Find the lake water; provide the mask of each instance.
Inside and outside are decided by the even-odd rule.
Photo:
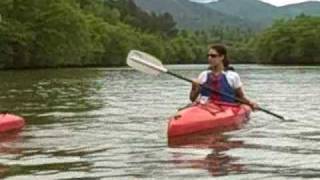
[[[0,134],[0,178],[11,179],[204,179],[212,179],[213,176],[218,179],[289,179],[320,178],[320,67],[303,66],[297,67],[293,66],[287,67],[251,65],[235,65],[236,69],[241,76],[247,95],[264,107],[296,121],[284,122],[261,112],[253,113],[249,122],[240,130],[218,134],[207,135],[187,146],[168,147],[166,132],[168,119],[177,109],[188,103],[189,84],[185,82],[167,75],[151,76],[126,68],[114,69],[95,68],[89,69],[59,69],[12,71],[0,71],[0,111],[8,111],[26,117],[27,125],[20,133]],[[168,66],[172,71],[194,79],[206,66]],[[196,145],[205,142],[206,146]]]

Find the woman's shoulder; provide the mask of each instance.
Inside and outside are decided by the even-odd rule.
[[[233,77],[237,78],[240,77],[238,73],[232,70],[228,70],[224,72],[226,75],[226,76]]]
[[[212,71],[208,70],[205,70],[201,72],[200,75],[200,76],[204,76],[210,73]]]
[[[198,79],[201,84],[205,82],[206,82],[208,73],[210,73],[210,71],[208,70],[204,70],[206,71],[201,72],[198,77]]]
[[[242,83],[240,77],[238,73],[234,71],[229,71],[231,70],[224,72],[226,73],[226,77],[228,81],[234,89],[237,89],[241,87],[242,85]]]

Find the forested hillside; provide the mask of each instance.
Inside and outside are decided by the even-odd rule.
[[[224,12],[218,10],[214,10],[204,4],[192,2],[185,0],[134,0],[138,6],[149,11],[160,13],[164,13],[168,12],[172,15],[177,23],[179,29],[183,29],[198,30],[211,28],[213,26],[230,26],[239,28],[243,27],[244,28],[252,28],[257,29],[260,23],[255,23],[244,19],[236,15],[228,14]]]
[[[286,21],[280,20],[274,23],[273,26],[267,29],[254,39],[254,44],[251,46],[254,46],[256,50],[255,55],[258,63],[273,64],[320,64],[320,17],[314,17],[302,15],[290,20]]]
[[[158,13],[143,9],[135,4],[133,0],[23,0],[0,0],[0,7],[1,20],[0,25],[0,68],[32,68],[77,66],[81,67],[96,66],[106,67],[115,66],[125,66],[127,53],[132,49],[137,49],[145,51],[158,57],[165,63],[206,63],[206,53],[208,44],[215,43],[224,43],[230,48],[230,55],[234,63],[245,62],[258,63],[279,63],[301,64],[319,63],[319,17],[311,17],[304,15],[286,20],[279,20],[271,27],[260,33],[255,29],[249,26],[240,26],[229,24],[211,25],[206,28],[192,31],[188,29],[182,29],[176,25],[175,18],[166,12]],[[180,0],[165,0],[173,2],[172,7]]]
[[[181,36],[175,27],[175,23],[171,15],[167,14],[156,15],[153,13],[147,13],[139,8],[131,1],[71,0],[27,0],[0,0],[0,12],[2,19],[0,26],[0,67],[5,68],[23,68],[46,67],[71,66],[115,66],[124,65],[127,52],[131,49],[139,49],[147,51],[161,58],[168,59],[166,58],[175,59],[177,54],[182,54],[172,48],[176,46],[180,48],[185,44],[192,41],[192,45],[185,45],[187,53],[187,55],[194,52],[188,48],[194,48],[198,44],[193,40],[187,39]],[[193,54],[184,59],[194,60],[197,57]]]
[[[211,28],[211,26],[230,26],[244,28],[250,28],[254,30],[259,31],[271,25],[274,20],[283,19],[290,19],[301,14],[317,16],[320,16],[320,2],[307,2],[280,7],[277,7],[258,0],[224,0],[214,1],[210,3],[197,3],[186,0],[134,0],[137,4],[139,6],[147,10],[159,13],[169,12],[174,18],[180,28],[187,29],[202,29]]]

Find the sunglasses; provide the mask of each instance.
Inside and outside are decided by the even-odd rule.
[[[207,57],[215,58],[220,56],[217,54],[207,54]]]

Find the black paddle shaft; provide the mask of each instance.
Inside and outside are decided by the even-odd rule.
[[[231,95],[218,91],[212,88],[205,85],[201,85],[200,83],[200,86],[210,91],[224,96],[235,100],[240,103],[245,104],[250,106],[252,105],[248,103],[239,98],[231,96]],[[166,73],[175,77],[179,79],[185,80],[186,81],[191,83],[195,82],[193,80],[189,79],[177,74],[170,71],[167,71]],[[265,109],[258,107],[257,110],[259,110],[268,114],[276,117],[280,119],[284,120],[286,119],[282,116]]]

